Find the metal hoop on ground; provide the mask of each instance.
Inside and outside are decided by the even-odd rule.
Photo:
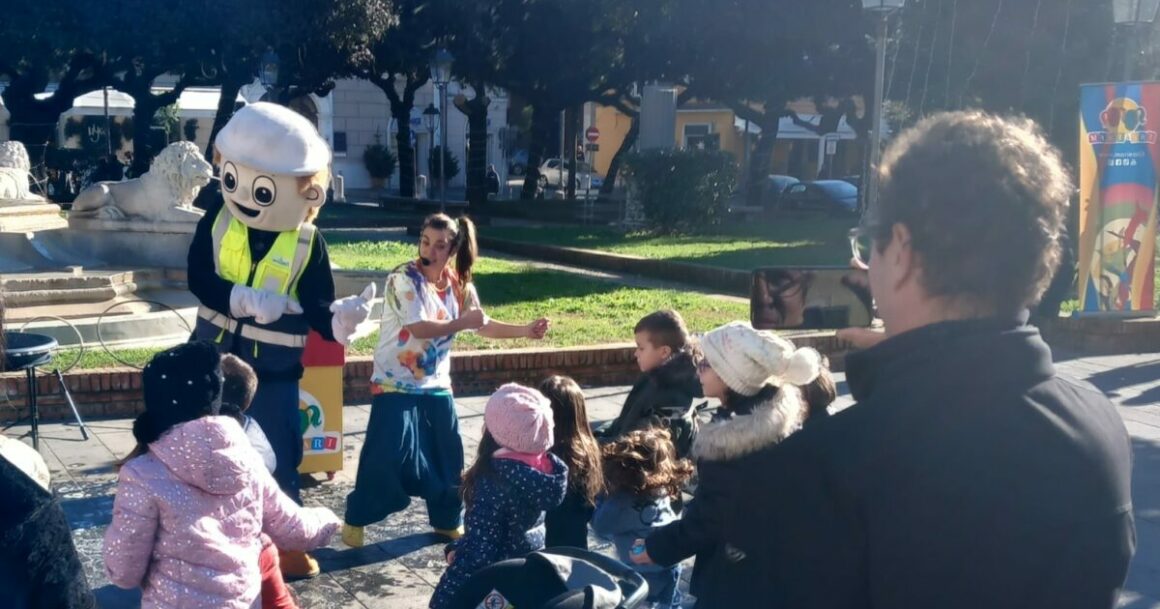
[[[173,313],[191,335],[192,333],[192,328],[176,309],[164,303],[155,300],[135,299],[116,303],[110,306],[103,311],[98,318],[96,326],[98,343],[105,352],[107,354],[120,364],[138,370],[143,368],[126,361],[117,356],[113,350],[109,348],[104,339],[102,332],[102,323],[109,312],[117,307],[128,304],[139,303],[143,303],[157,306]]]
[[[43,320],[53,320],[62,322],[66,325],[73,331],[77,338],[78,351],[74,359],[66,366],[62,367],[53,365],[51,369],[44,367],[43,369],[39,366],[35,368],[38,373],[45,374],[51,374],[55,370],[59,370],[62,374],[68,372],[78,365],[86,350],[87,346],[82,335],[73,323],[67,319],[59,316],[49,315],[41,315],[25,321],[20,327],[20,332],[24,332],[29,324]],[[65,349],[61,345],[57,347],[58,351]]]

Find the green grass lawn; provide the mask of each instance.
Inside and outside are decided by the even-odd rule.
[[[662,308],[672,308],[680,311],[692,332],[703,332],[728,321],[748,318],[748,305],[742,303],[676,291],[621,286],[617,284],[507,261],[485,258],[477,262],[474,279],[487,314],[500,321],[522,324],[544,315],[552,319],[553,327],[545,341],[485,339],[471,333],[460,333],[455,348],[459,350],[509,348],[531,346],[575,346],[631,341],[633,327],[642,316]],[[327,240],[332,261],[344,269],[388,271],[416,255],[414,244],[389,241],[353,241],[337,236]],[[91,368],[123,365],[98,346],[84,352],[77,368]],[[134,366],[142,366],[158,349],[134,349],[116,350],[116,356]],[[351,351],[357,355],[372,354],[378,334],[358,340]],[[65,350],[56,357],[59,364],[66,365],[75,359],[76,350]]]
[[[502,260],[484,258],[477,262],[474,279],[487,315],[499,320],[514,323],[523,323],[545,315],[553,320],[553,328],[546,340],[534,342],[525,340],[505,341],[488,340],[469,333],[461,334],[456,343],[457,349],[489,349],[537,345],[570,346],[632,341],[632,329],[640,317],[660,308],[673,308],[679,311],[693,332],[704,331],[730,320],[748,318],[747,304],[676,291],[621,286],[616,284]],[[332,260],[342,268],[388,271],[416,254],[414,244],[393,242],[343,242],[341,238],[328,243]],[[373,349],[375,337],[368,337],[356,343],[356,352],[368,353]]]
[[[857,221],[851,219],[788,217],[756,221],[760,226],[721,227],[715,234],[678,236],[659,236],[647,233],[624,234],[613,229],[577,227],[554,227],[549,230],[506,227],[484,227],[480,234],[487,237],[597,250],[621,254],[744,270],[771,265],[846,265],[850,259],[848,233]]]
[[[410,216],[378,207],[336,203],[330,203],[322,207],[316,223],[322,228],[349,227],[363,228],[385,226],[404,226],[410,220]]]

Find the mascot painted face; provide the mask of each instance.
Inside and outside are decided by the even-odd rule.
[[[245,106],[236,113],[219,134],[215,143],[215,162],[220,169],[221,189],[225,206],[238,221],[253,229],[276,232],[294,230],[304,222],[311,220],[325,201],[325,195],[330,176],[329,168],[330,152],[326,143],[307,119],[285,106],[260,102]]]

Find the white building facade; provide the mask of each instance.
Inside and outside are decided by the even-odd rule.
[[[371,182],[363,162],[363,154],[367,146],[378,140],[397,154],[397,126],[391,114],[388,99],[382,91],[366,80],[342,79],[327,96],[309,95],[295,100],[290,106],[311,119],[334,152],[333,168],[335,175],[342,175],[347,189],[370,188]],[[104,118],[107,114],[111,122],[121,123],[132,116],[134,100],[126,94],[111,89],[91,92],[76,98],[73,108],[61,115],[57,128],[58,140],[64,147],[80,147],[83,134],[98,138],[104,138]],[[191,88],[184,91],[177,104],[183,132],[188,121],[194,121],[193,140],[203,151],[207,145],[220,95],[219,88]],[[443,113],[435,86],[428,84],[416,92],[410,122],[416,153],[416,175],[429,175],[428,158],[433,138],[436,145],[440,138],[438,120],[433,133],[426,126],[423,115],[429,104]],[[454,106],[456,95],[474,96],[474,91],[453,82],[448,85],[447,147],[459,162],[460,172],[448,183],[451,188],[464,188],[468,145],[468,118]],[[501,134],[506,130],[509,99],[504,91],[488,91],[489,99],[487,153],[488,162],[502,166]],[[0,101],[0,141],[8,139],[8,112]],[[115,150],[123,160],[132,149],[131,140],[113,144]],[[398,168],[388,184],[391,189],[398,189]],[[160,82],[154,93],[170,90],[173,84]],[[245,92],[237,97],[236,103],[246,103]],[[51,84],[46,96],[56,88]]]
[[[339,80],[330,96],[333,101],[333,126],[332,141],[335,174],[344,176],[345,188],[369,188],[372,182],[363,162],[363,152],[377,140],[398,154],[396,138],[398,127],[390,112],[390,105],[385,93],[367,80]],[[432,145],[438,145],[440,138],[438,120],[433,131],[428,129],[423,114],[430,104],[443,113],[436,88],[429,83],[417,91],[410,118],[410,127],[416,154],[416,175],[430,175],[427,164]],[[459,162],[460,172],[448,183],[451,188],[464,188],[468,145],[468,118],[454,106],[455,96],[462,94],[471,99],[475,91],[453,82],[448,85],[447,133],[448,149]],[[509,98],[503,91],[488,91],[491,102],[488,112],[487,159],[499,168],[502,163],[501,134],[506,130]],[[389,189],[398,189],[399,177],[397,168],[388,185]]]

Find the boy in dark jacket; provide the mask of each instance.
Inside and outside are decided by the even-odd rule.
[[[614,441],[632,431],[656,426],[668,428],[679,457],[686,456],[696,432],[696,421],[691,407],[694,399],[701,397],[701,390],[691,352],[688,333],[682,318],[676,311],[662,310],[650,314],[640,320],[634,328],[636,346],[635,357],[643,374],[633,387],[618,417],[606,428],[599,432],[601,441]]]
[[[254,449],[260,455],[267,470],[273,473],[276,468],[276,455],[260,425],[247,412],[257,391],[258,381],[255,370],[240,358],[232,354],[223,354],[221,360],[223,379],[222,400],[223,406],[222,410],[237,419]]]
[[[240,358],[232,354],[223,354],[220,359],[223,378],[222,397],[222,412],[237,419],[251,445],[261,458],[265,467],[272,475],[275,470],[277,462],[275,453],[258,422],[246,414],[257,392],[258,382],[257,376],[252,367]],[[259,557],[259,564],[262,576],[261,609],[298,609],[297,602],[291,594],[281,572],[279,551],[270,538],[263,533],[262,538],[263,545]]]

